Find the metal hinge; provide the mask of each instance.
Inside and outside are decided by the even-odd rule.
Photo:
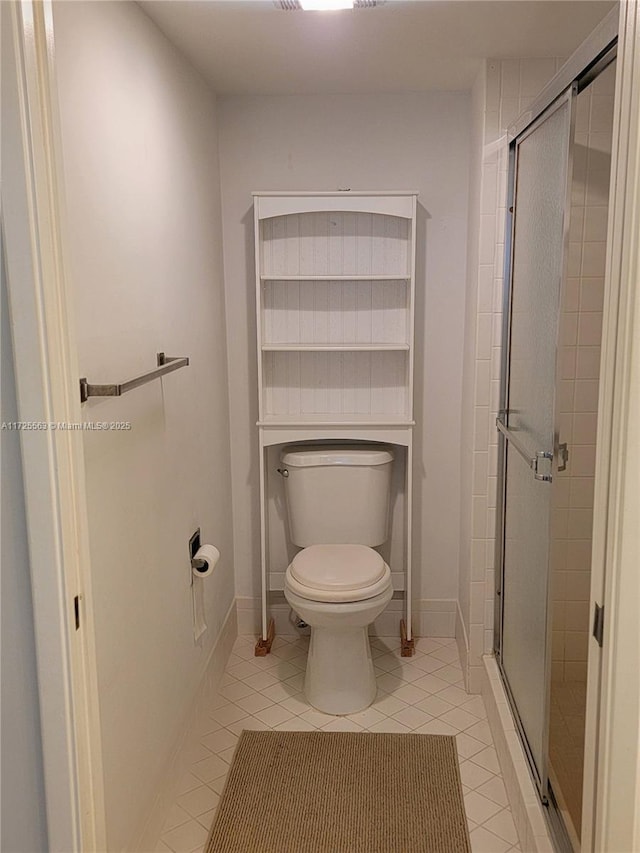
[[[603,645],[604,614],[604,604],[602,607],[595,602],[593,625],[593,635],[601,648]]]
[[[534,473],[534,479],[545,482],[552,482],[552,475],[548,473],[544,474],[539,472],[539,465],[544,460],[550,460],[553,458],[553,454],[547,451],[538,451],[532,460],[532,464],[531,466]]]
[[[565,471],[567,467],[569,456],[568,446],[566,442],[558,444],[558,471]]]

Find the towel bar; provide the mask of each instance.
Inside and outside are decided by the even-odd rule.
[[[189,357],[168,357],[163,353],[157,353],[157,360],[158,367],[138,377],[119,384],[89,384],[86,378],[80,378],[80,394],[81,402],[85,402],[89,397],[106,396],[119,396],[131,390],[176,370],[189,365]]]

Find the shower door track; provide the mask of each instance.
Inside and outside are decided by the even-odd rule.
[[[574,83],[578,83],[578,93],[585,88],[616,58],[617,48],[619,16],[618,10],[613,8],[586,40],[581,44],[529,106],[509,127],[507,132],[510,142],[520,136],[527,127],[539,118],[554,101]]]

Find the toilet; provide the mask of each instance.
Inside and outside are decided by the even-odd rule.
[[[279,472],[283,475],[291,541],[302,548],[286,570],[284,594],[293,611],[311,627],[311,634],[304,689],[307,700],[316,709],[332,715],[352,714],[369,706],[376,696],[376,682],[368,636],[368,627],[386,607],[392,597],[391,571],[375,548],[388,539],[390,486],[393,454],[387,447],[369,445],[309,445],[283,448]]]

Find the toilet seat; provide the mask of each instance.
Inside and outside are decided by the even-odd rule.
[[[385,591],[390,584],[391,576],[390,569],[379,554],[368,546],[349,544],[310,545],[295,556],[286,573],[286,584],[289,589],[301,597],[311,601],[328,602],[349,602],[362,601],[373,597]]]

